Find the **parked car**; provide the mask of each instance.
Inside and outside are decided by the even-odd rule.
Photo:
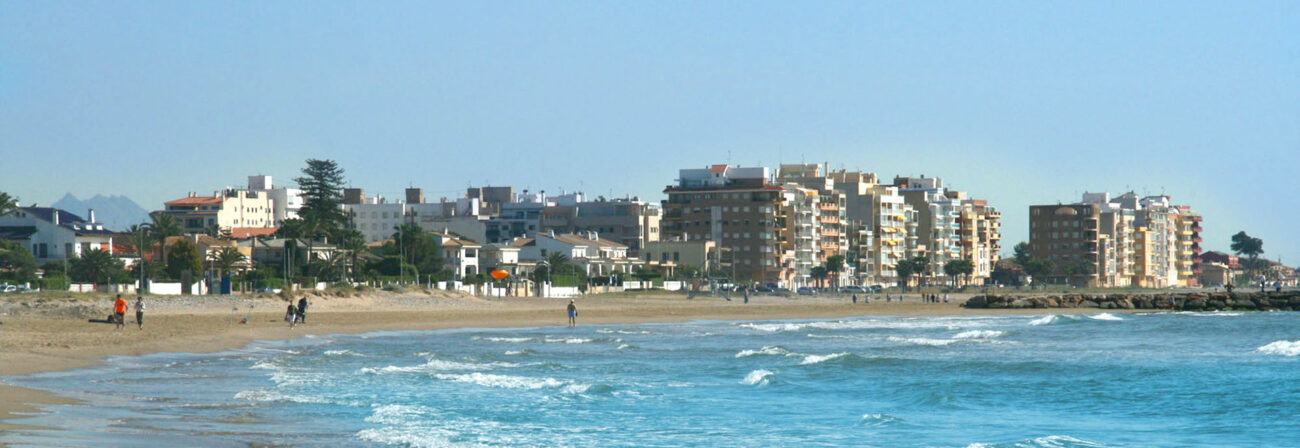
[[[845,286],[840,288],[840,292],[845,293],[863,293],[867,292],[865,287],[857,286]]]
[[[815,295],[816,291],[812,288],[808,287],[801,287],[797,289],[797,294],[800,295]]]

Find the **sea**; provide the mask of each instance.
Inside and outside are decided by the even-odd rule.
[[[79,404],[46,406],[47,413],[9,421],[32,429],[14,429],[0,435],[0,443],[12,446],[167,447],[231,446],[446,447],[1300,447],[1300,312],[1165,313],[1139,314],[1026,315],[894,317],[777,321],[699,321],[684,323],[397,332],[320,336],[261,342],[221,353],[112,357],[99,367],[4,378],[9,384],[52,391],[81,400]]]

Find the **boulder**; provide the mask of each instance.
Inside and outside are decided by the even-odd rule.
[[[1089,308],[1098,308],[1099,304],[1091,300],[1084,300],[1078,304],[1078,307]],[[1106,303],[1111,303],[1110,301]]]

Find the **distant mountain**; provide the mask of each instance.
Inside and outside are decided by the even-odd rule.
[[[80,200],[70,193],[69,193],[51,206],[62,209],[89,220],[88,210],[94,209],[97,222],[103,223],[106,228],[115,231],[122,231],[132,225],[148,221],[149,217],[147,211],[129,198],[124,196],[108,196],[98,195],[86,200]]]

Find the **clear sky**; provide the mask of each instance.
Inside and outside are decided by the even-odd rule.
[[[0,1],[0,188],[29,202],[51,203],[63,195],[125,194],[150,210],[177,196],[244,184],[248,174],[264,173],[286,184],[311,157],[337,159],[353,185],[394,198],[408,185],[423,187],[429,199],[458,196],[467,185],[489,184],[659,200],[679,168],[721,163],[830,162],[833,168],[865,169],[889,178],[897,174],[937,176],[1003,209],[1005,247],[1027,239],[1027,205],[1077,200],[1083,190],[1167,194],[1205,214],[1206,248],[1227,249],[1229,235],[1241,229],[1265,240],[1266,256],[1300,264],[1298,178],[1300,143],[1300,2],[543,2],[178,2]]]

